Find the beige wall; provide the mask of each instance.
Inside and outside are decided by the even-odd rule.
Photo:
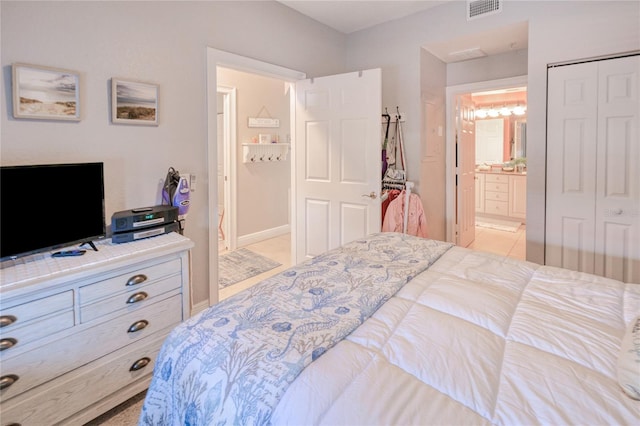
[[[181,1],[133,2],[50,2],[1,1],[0,5],[1,23],[1,60],[3,75],[0,132],[0,158],[3,165],[61,162],[104,161],[105,165],[105,203],[107,223],[114,212],[137,207],[158,204],[160,187],[169,166],[197,175],[197,189],[193,193],[185,234],[196,243],[193,253],[193,302],[197,304],[208,300],[209,263],[209,219],[208,202],[209,180],[215,192],[216,171],[207,169],[207,46],[301,71],[311,77],[343,72],[346,52],[345,36],[275,2],[185,2]],[[78,122],[54,122],[13,119],[11,115],[11,64],[16,62],[71,69],[80,72],[81,110],[82,120]],[[159,127],[116,125],[110,123],[109,83],[112,76],[159,84]]]

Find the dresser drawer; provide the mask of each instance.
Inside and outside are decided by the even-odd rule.
[[[149,382],[155,363],[156,357],[167,334],[163,334],[158,337],[151,337],[99,360],[61,377],[59,381],[52,382],[7,402],[2,411],[2,424],[42,425],[56,424],[66,419],[70,413],[80,412],[94,403],[132,384],[143,381]],[[135,363],[146,358],[150,361],[147,365],[136,370],[131,371]],[[65,411],[59,408],[65,406]]]
[[[84,286],[79,288],[80,303],[85,304],[102,298],[111,296],[120,291],[126,291],[133,288],[139,288],[156,280],[174,274],[180,274],[181,270],[181,262],[178,258],[170,261],[129,272],[109,279]]]
[[[59,340],[49,345],[3,361],[2,376],[15,378],[15,382],[9,387],[4,389],[0,396],[4,401],[67,372],[165,328],[177,325],[182,320],[182,295],[178,294],[169,298],[147,306],[137,311],[125,314],[117,318],[80,331],[68,338]],[[131,329],[136,325],[141,326],[137,332]]]
[[[489,200],[485,200],[485,212],[489,214],[501,215],[506,216],[508,215],[508,202]]]
[[[485,185],[485,191],[501,192],[508,193],[508,189],[509,187],[508,182],[506,183],[502,183],[486,182]]]
[[[485,194],[485,200],[502,201],[508,202],[508,192],[504,192],[486,191]]]
[[[486,174],[486,183],[508,183],[509,176],[508,175],[496,174]]]
[[[64,292],[41,298],[22,304],[10,306],[1,305],[0,310],[0,319],[1,323],[0,330],[3,334],[15,328],[20,327],[37,318],[47,316],[55,312],[73,308],[74,303],[73,298],[73,291],[69,290]]]
[[[10,356],[25,344],[53,334],[60,331],[70,328],[74,326],[74,311],[71,309],[60,312],[31,321],[20,327],[11,327],[11,330],[0,329],[0,349],[1,347],[0,355],[3,359]]]
[[[159,296],[172,290],[180,288],[182,283],[181,275],[173,275],[173,276],[153,282],[150,284],[140,287],[136,286],[130,287],[128,291],[119,294],[108,298],[102,299],[94,303],[80,306],[80,322],[85,323],[91,321],[108,314],[119,311],[132,312],[155,302]]]

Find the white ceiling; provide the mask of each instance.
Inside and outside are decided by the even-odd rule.
[[[293,0],[279,2],[295,10],[343,33],[347,34],[377,25],[381,23],[401,18],[439,5],[451,0],[436,1],[432,0],[407,1],[403,0],[352,0],[348,1],[322,0]]]
[[[315,20],[346,34],[365,29],[386,22],[394,20],[441,5],[451,0],[434,1],[430,0],[411,1],[399,0],[357,0],[345,1],[323,0],[280,0],[281,3]],[[445,63],[457,62],[482,56],[499,54],[514,50],[526,49],[528,45],[528,27],[526,22],[508,27],[473,35],[426,45],[425,48]]]

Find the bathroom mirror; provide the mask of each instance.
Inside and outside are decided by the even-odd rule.
[[[512,148],[511,157],[513,159],[525,157],[526,159],[526,119],[522,118],[514,120],[513,144]]]

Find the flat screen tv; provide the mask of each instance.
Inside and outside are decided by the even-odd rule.
[[[88,243],[105,236],[104,189],[104,177],[103,162],[89,163],[32,165],[26,166],[0,166],[0,261],[16,258],[78,244]]]

